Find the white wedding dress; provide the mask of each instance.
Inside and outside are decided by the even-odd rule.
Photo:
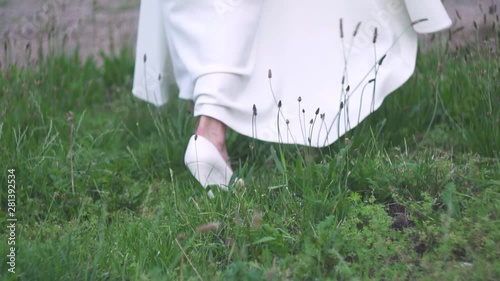
[[[443,30],[452,24],[440,0],[209,0],[143,0],[141,4],[133,92],[135,96],[160,107],[168,101],[168,84],[177,83],[181,98],[195,100],[195,115],[206,115],[218,119],[239,133],[265,141],[318,146],[329,145],[355,126],[380,106],[386,96],[403,84],[414,72],[417,50],[417,33],[428,33]]]

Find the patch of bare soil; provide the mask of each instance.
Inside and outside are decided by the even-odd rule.
[[[94,0],[49,0],[45,1],[33,0],[0,0],[0,40],[1,46],[0,57],[2,65],[6,65],[14,63],[24,65],[50,53],[64,53],[73,52],[77,47],[82,58],[92,56],[98,58],[101,51],[107,53],[118,52],[122,46],[135,46],[136,34],[140,0],[124,0],[116,1]]]

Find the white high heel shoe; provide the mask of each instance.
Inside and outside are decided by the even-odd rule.
[[[194,135],[190,138],[185,155],[185,164],[193,175],[200,183],[205,188],[210,185],[215,185],[223,190],[227,191],[233,172],[227,163],[220,154],[216,147],[207,139],[198,135]],[[214,196],[211,190],[208,193],[209,197],[213,198]]]

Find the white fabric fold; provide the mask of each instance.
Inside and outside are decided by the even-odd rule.
[[[136,48],[135,66],[132,92],[134,96],[157,106],[160,106],[168,102],[169,93],[168,92],[170,85],[175,83],[172,64],[168,47],[168,43],[164,26],[164,19],[162,10],[160,0],[142,0],[140,7],[138,30]]]
[[[440,31],[446,29],[450,27],[452,23],[451,19],[449,18],[445,9],[442,4],[441,0],[404,0],[409,13],[410,18],[412,22],[419,22],[413,26],[417,33],[431,33]]]

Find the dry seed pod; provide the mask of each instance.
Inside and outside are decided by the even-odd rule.
[[[261,211],[255,211],[252,218],[252,224],[255,229],[256,229],[260,228],[263,214]]]
[[[198,232],[202,233],[207,232],[214,231],[218,229],[220,225],[220,223],[218,222],[213,222],[206,224],[202,225],[197,228]]]
[[[177,239],[179,241],[183,241],[185,239],[186,235],[184,232],[182,232],[178,234]]]

